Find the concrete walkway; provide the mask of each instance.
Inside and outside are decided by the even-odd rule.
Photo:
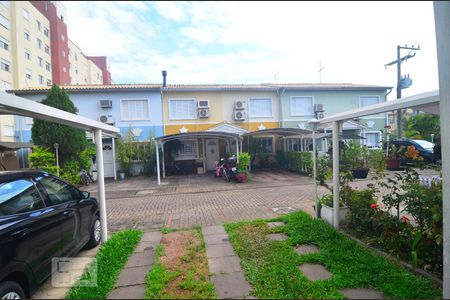
[[[162,236],[160,232],[145,232],[140,241],[133,254],[129,258],[125,267],[122,271],[116,283],[115,288],[109,295],[107,299],[143,299],[145,295],[146,285],[146,277],[154,262],[156,248],[159,244]]]
[[[206,251],[210,273],[213,273],[211,280],[214,284],[216,293],[218,298],[223,299],[237,298],[238,299],[256,299],[249,295],[252,290],[250,286],[246,280],[240,264],[240,260],[228,239],[228,236],[223,226],[219,225],[220,226],[207,226],[202,228],[202,232],[205,240],[206,247]]]

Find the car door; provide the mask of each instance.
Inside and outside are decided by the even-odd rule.
[[[45,191],[47,204],[57,211],[61,226],[61,238],[62,256],[70,256],[77,250],[80,243],[81,219],[80,212],[78,208],[78,202],[80,201],[81,197],[80,193],[73,187],[67,184],[62,180],[54,176],[46,174],[44,174],[35,178],[36,182],[41,185]]]
[[[14,261],[24,262],[30,267],[34,275],[34,279],[37,284],[42,283],[51,273],[52,258],[61,255],[61,228],[55,210],[46,206],[40,193],[31,178],[21,178],[11,179],[0,182],[0,243],[1,255],[0,264],[3,269],[8,269]]]

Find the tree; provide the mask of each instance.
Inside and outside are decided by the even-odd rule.
[[[404,133],[406,137],[411,138],[418,139],[431,140],[431,134],[434,134],[434,141],[440,139],[440,120],[439,116],[428,114],[419,114],[417,115],[411,116],[407,118],[403,119],[403,123]]]
[[[54,144],[57,143],[58,145],[59,158],[61,166],[65,166],[66,163],[72,160],[78,160],[80,153],[86,148],[87,144],[86,134],[83,130],[75,128],[69,126],[41,120],[34,120],[33,125],[31,130],[33,143],[39,146],[46,148],[54,149]],[[52,107],[76,114],[78,110],[70,99],[66,92],[56,85],[53,85],[41,103]]]

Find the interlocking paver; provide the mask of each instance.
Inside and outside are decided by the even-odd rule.
[[[384,298],[383,294],[379,291],[375,289],[363,288],[346,288],[348,289],[343,289],[341,290],[342,294],[348,298],[349,299],[384,299]]]

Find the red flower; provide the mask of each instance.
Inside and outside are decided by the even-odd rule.
[[[371,209],[375,209],[375,210],[379,208],[379,205],[377,204],[371,204],[370,208],[371,206]]]
[[[402,216],[400,220],[403,222],[408,223],[410,223],[410,219],[408,217],[404,216]]]

